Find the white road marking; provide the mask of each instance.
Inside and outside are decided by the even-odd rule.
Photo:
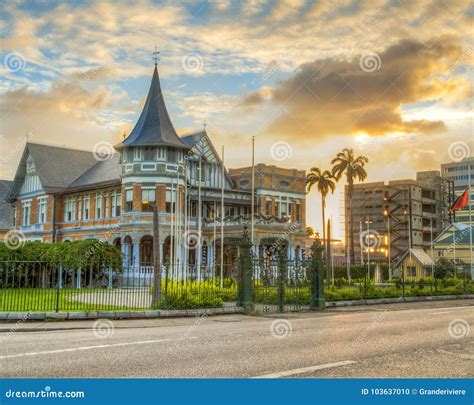
[[[451,313],[455,313],[467,311],[471,311],[474,312],[474,307],[467,307],[469,308],[463,307],[458,308],[460,309],[453,309],[446,311],[431,312],[428,314],[432,315],[445,314]]]
[[[257,376],[251,378],[280,378],[303,373],[320,370],[337,367],[357,363],[357,361],[345,360],[347,361],[342,361],[338,362],[319,365],[301,368],[290,370],[264,375]]]
[[[0,359],[5,359],[22,357],[53,354],[78,351],[114,347],[129,346],[136,345],[151,344],[156,343],[176,341],[181,341],[184,339],[159,339],[157,340],[152,340],[132,342],[127,342],[111,344],[107,344],[92,346],[88,346],[72,348],[52,350],[47,351],[35,352],[20,353],[11,355],[0,356]],[[197,339],[197,337],[189,337],[188,339]]]

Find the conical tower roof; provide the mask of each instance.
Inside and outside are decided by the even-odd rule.
[[[117,147],[120,148],[131,146],[168,146],[186,149],[190,148],[178,136],[167,111],[161,88],[157,66],[156,63],[148,95],[142,112],[134,128],[127,138]]]

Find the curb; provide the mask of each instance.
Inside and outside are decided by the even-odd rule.
[[[181,317],[194,317],[204,315],[210,316],[228,314],[245,313],[244,308],[236,306],[237,307],[230,307],[199,309],[177,310],[156,310],[134,311],[119,311],[103,312],[99,311],[85,312],[0,312],[0,321],[19,321],[24,322],[32,320],[80,320],[103,319],[147,319]],[[331,301],[326,302],[326,308],[371,305],[390,304],[406,302],[416,302],[439,301],[466,299],[474,299],[474,294],[467,294],[465,295],[427,296],[417,297],[391,298]]]
[[[31,320],[80,320],[103,319],[144,319],[182,317],[193,317],[205,315],[211,316],[215,315],[244,313],[244,307],[234,307],[211,308],[203,309],[173,310],[159,310],[133,311],[89,312],[22,312],[0,313],[0,321],[20,321],[25,322]]]
[[[425,296],[397,298],[390,298],[368,299],[353,300],[339,301],[330,301],[326,302],[326,308],[351,306],[370,305],[389,304],[407,302],[415,302],[438,301],[452,300],[465,299],[474,299],[474,294],[468,294],[464,295],[455,295],[433,296]]]

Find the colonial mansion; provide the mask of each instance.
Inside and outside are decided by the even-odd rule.
[[[156,63],[149,92],[142,112],[134,128],[126,138],[107,153],[63,148],[28,142],[25,147],[14,179],[5,198],[12,208],[10,228],[21,232],[27,240],[55,242],[95,238],[115,245],[121,249],[125,268],[129,272],[148,272],[154,261],[154,249],[159,248],[162,264],[175,266],[181,277],[197,271],[201,278],[220,273],[222,265],[226,276],[236,269],[237,243],[246,227],[252,234],[254,256],[263,260],[271,256],[275,244],[284,245],[289,259],[303,259],[305,243],[305,171],[262,164],[232,169],[227,169],[205,130],[179,137],[167,112]],[[154,235],[158,235],[158,243],[154,243]]]

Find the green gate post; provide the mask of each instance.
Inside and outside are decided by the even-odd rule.
[[[253,294],[253,271],[251,249],[252,246],[246,227],[244,227],[243,236],[239,244],[239,260],[238,301],[239,306],[243,307],[245,312],[249,313],[254,311]]]
[[[321,309],[325,309],[324,288],[324,265],[322,257],[323,249],[321,243],[318,238],[313,244],[311,248],[312,254],[310,273],[311,286],[310,305],[311,310]]]
[[[287,270],[287,261],[285,245],[284,247],[280,247],[278,254],[279,258],[278,271],[278,309],[281,313],[284,311],[285,295],[285,290]]]
[[[59,312],[60,298],[61,291],[62,287],[62,264],[56,265],[57,267],[57,284],[56,295],[55,312]]]

